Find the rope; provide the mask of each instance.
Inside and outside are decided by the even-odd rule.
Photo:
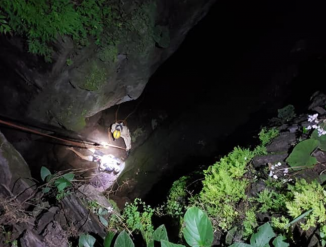
[[[118,118],[117,117],[120,106],[120,104],[119,104],[117,109],[115,113],[115,123],[122,122],[123,122],[124,125],[127,126],[127,122],[126,120],[134,113],[135,113],[140,104],[144,99],[144,96],[138,103],[132,112],[129,113],[126,118],[122,120],[118,120]]]
[[[33,133],[38,135],[47,137],[61,141],[67,143],[69,143],[82,148],[93,147],[91,148],[100,149],[106,146],[104,146],[97,143],[91,144],[81,143],[74,141],[67,140],[62,138],[60,138],[46,134],[40,132],[35,130],[17,125],[6,121],[0,120],[0,123],[6,125],[22,130]],[[109,144],[106,145],[108,146],[124,150],[126,149],[115,145]]]
[[[127,117],[122,121],[126,121],[128,117],[129,118],[133,113],[135,113],[140,104],[144,99],[146,97],[143,97],[138,103],[133,111],[127,115]]]

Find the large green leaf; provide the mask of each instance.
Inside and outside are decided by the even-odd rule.
[[[40,174],[41,172],[41,177],[42,181],[45,181],[46,177],[50,175],[51,175],[51,173],[48,168],[47,168],[43,166],[42,165],[41,170]]]
[[[64,190],[65,188],[70,186],[72,185],[70,181],[69,181],[63,177],[62,177],[58,179],[57,179],[54,184],[56,185],[59,192],[65,191]]]
[[[66,173],[68,174],[64,174],[63,177],[69,181],[71,182],[74,178],[75,175],[72,173]]]
[[[213,229],[210,221],[206,214],[201,210],[200,209],[195,207],[190,207],[187,211],[184,217],[185,229],[184,227],[183,234],[185,239],[188,244],[193,247],[210,247],[213,241]]]
[[[286,160],[291,167],[308,167],[313,165],[317,163],[317,159],[316,158],[311,156],[311,153],[318,147],[319,143],[320,142],[314,139],[309,139],[303,141],[296,145],[292,152]]]
[[[108,232],[107,236],[105,238],[104,243],[104,247],[110,247],[113,239],[115,235],[115,233],[113,232]]]
[[[99,215],[99,218],[102,224],[107,227],[108,226],[108,222],[103,216]]]
[[[154,241],[159,241],[164,240],[168,241],[168,238],[166,229],[164,225],[159,226],[155,231],[154,231],[152,239],[148,242],[147,247],[154,247]]]
[[[316,140],[319,141],[319,146],[318,146],[321,150],[326,151],[326,135],[319,136],[318,133],[317,129],[316,131],[315,129],[311,135],[311,138]]]
[[[88,234],[81,234],[79,238],[79,242],[78,246],[81,247],[93,247],[95,243],[96,239],[92,236]]]
[[[280,235],[274,239],[273,242],[274,247],[287,247],[290,245],[282,240],[285,240],[285,237],[281,235]]]
[[[186,247],[183,245],[171,243],[170,242],[165,240],[161,240],[161,247]]]
[[[250,241],[251,245],[254,247],[265,247],[274,236],[275,238],[275,234],[272,228],[268,222],[258,228],[258,232],[252,235]]]
[[[254,246],[244,243],[235,243],[230,246],[228,247],[252,247]]]
[[[115,242],[114,247],[133,247],[135,246],[132,240],[128,234],[124,231],[122,231],[118,236]]]
[[[164,225],[159,226],[156,230],[155,230],[153,234],[153,238],[155,241],[159,241],[164,240],[168,241],[168,237],[166,229]]]

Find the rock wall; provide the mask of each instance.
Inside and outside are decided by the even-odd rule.
[[[129,0],[118,2],[112,1],[112,9],[116,9],[121,17],[117,23],[112,23],[105,31],[110,42],[100,46],[96,45],[94,40],[89,39],[90,45],[81,48],[68,37],[60,37],[55,45],[55,52],[52,63],[45,63],[42,58],[26,53],[25,40],[18,37],[1,37],[1,67],[7,76],[3,80],[3,89],[0,94],[1,104],[5,107],[1,110],[1,114],[10,115],[21,118],[37,119],[41,122],[63,127],[74,131],[80,131],[85,125],[85,118],[93,115],[116,104],[136,99],[140,96],[149,78],[155,71],[179,46],[187,33],[208,11],[214,0],[204,1],[191,0],[180,2],[172,1],[141,1],[137,2]]]

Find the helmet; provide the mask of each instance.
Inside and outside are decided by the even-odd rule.
[[[120,138],[121,134],[120,130],[118,130],[116,129],[113,133],[113,137],[116,139]]]

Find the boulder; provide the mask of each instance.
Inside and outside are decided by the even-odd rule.
[[[22,202],[32,195],[35,188],[35,184],[32,180],[30,171],[28,165],[20,154],[7,140],[4,135],[0,131],[0,194],[6,197],[9,196],[16,196],[16,198]]]

